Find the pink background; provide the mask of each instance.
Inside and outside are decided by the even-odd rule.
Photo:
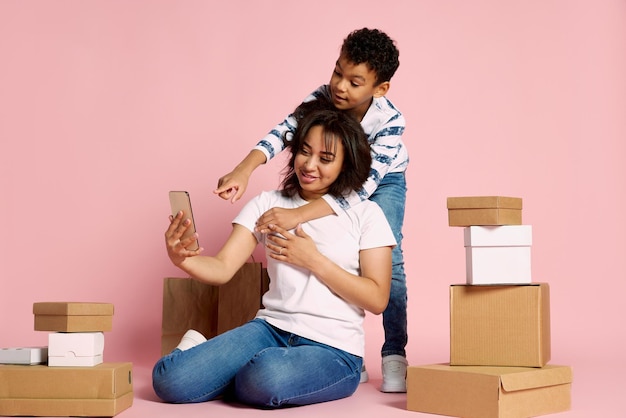
[[[0,2],[0,218],[4,220],[0,243],[0,347],[47,345],[47,333],[33,331],[33,301],[98,301],[115,303],[114,330],[106,335],[105,361],[132,361],[140,371],[137,405],[125,414],[140,416],[141,400],[153,400],[146,372],[159,356],[162,279],[182,274],[168,262],[162,241],[169,210],[167,191],[186,188],[192,195],[202,244],[212,253],[225,238],[242,203],[232,205],[211,194],[219,177],[229,171],[266,132],[317,86],[328,81],[342,41],[349,31],[365,26],[383,29],[398,42],[401,64],[388,95],[408,119],[404,138],[411,154],[404,245],[409,286],[409,362],[414,365],[447,361],[449,353],[448,287],[466,280],[462,229],[447,226],[447,196],[500,195],[523,197],[523,223],[533,225],[532,270],[533,280],[551,283],[552,363],[574,366],[573,408],[566,417],[618,417],[624,390],[626,336],[623,327],[626,278],[626,2],[619,0],[442,1],[432,0],[381,2],[372,0],[299,2],[285,1],[38,1],[4,0]],[[367,364],[374,381],[380,378],[381,317],[367,317]],[[276,187],[284,160],[278,159],[256,171],[245,198]],[[397,413],[404,413],[402,395],[369,396],[372,403],[392,399]],[[340,400],[330,408],[351,404]]]

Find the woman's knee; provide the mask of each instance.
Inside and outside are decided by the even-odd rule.
[[[193,386],[188,380],[189,374],[184,363],[172,361],[174,356],[170,354],[160,359],[154,366],[152,374],[152,384],[155,392],[159,398],[166,402],[173,403],[184,403],[189,402],[189,388]]]
[[[276,374],[272,362],[263,361],[256,357],[241,368],[237,373],[234,380],[234,388],[236,397],[242,402],[248,404],[268,408],[281,406],[276,396],[278,392],[276,382]]]

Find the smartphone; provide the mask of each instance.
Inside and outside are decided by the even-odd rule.
[[[172,215],[175,217],[179,211],[183,211],[183,219],[191,219],[191,224],[180,239],[184,239],[193,235],[196,231],[195,223],[192,210],[190,197],[188,191],[169,191],[169,197]],[[188,247],[188,249],[196,251],[199,247],[197,239],[195,243]]]

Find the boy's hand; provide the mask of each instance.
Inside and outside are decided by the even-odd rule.
[[[266,162],[265,154],[259,150],[253,149],[231,172],[221,177],[218,181],[218,187],[213,192],[225,200],[231,200],[231,203],[234,203],[242,197],[246,189],[250,177],[253,171],[260,165]]]
[[[180,240],[184,233],[191,226],[191,220],[187,218],[183,220],[183,212],[181,211],[174,217],[170,215],[170,224],[165,233],[165,239],[168,255],[174,265],[179,266],[188,257],[192,257],[200,254],[203,250],[203,248],[199,248],[194,251],[186,249],[198,239],[197,233],[186,239]]]
[[[218,181],[218,187],[212,192],[225,200],[229,200],[234,203],[242,197],[248,184],[249,176],[242,172],[235,169],[231,172],[221,177]]]
[[[288,209],[278,207],[274,207],[262,214],[256,223],[255,231],[263,233],[270,233],[269,226],[272,225],[276,225],[286,230],[290,230],[296,227],[301,221],[298,208]]]

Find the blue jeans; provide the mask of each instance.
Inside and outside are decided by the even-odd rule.
[[[184,351],[176,349],[159,360],[153,368],[153,387],[157,395],[166,402],[177,403],[191,403],[207,401],[223,395],[234,396],[237,401],[263,408],[274,408],[304,405],[339,399],[352,395],[359,385],[362,358],[332,347],[275,328],[262,319],[254,319],[248,323],[219,335],[199,345]]]
[[[401,244],[403,236],[402,231],[405,210],[406,192],[406,186],[405,173],[389,173],[384,176],[374,193],[370,196],[370,200],[376,202],[382,209],[390,225],[397,243],[392,252],[392,279],[389,303],[383,314],[383,324],[385,335],[385,340],[381,350],[382,357],[390,355],[401,355],[406,357],[405,348],[408,340],[407,331],[407,290],[403,256]]]

